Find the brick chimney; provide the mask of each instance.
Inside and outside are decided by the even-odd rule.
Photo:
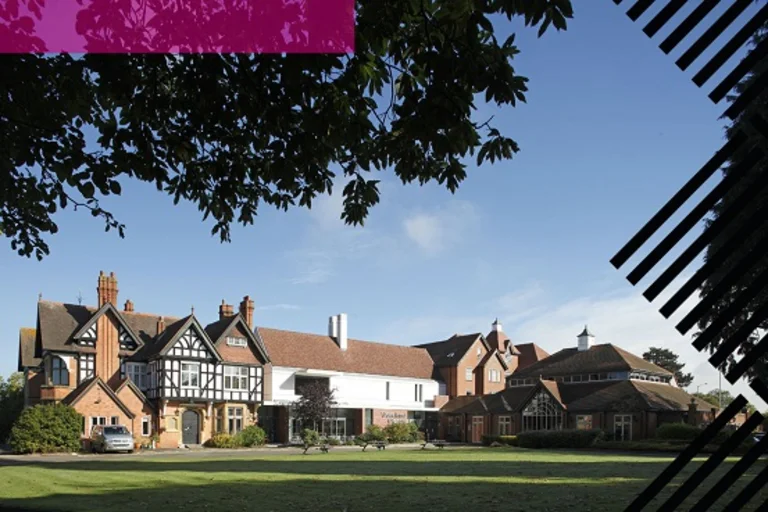
[[[116,277],[112,271],[108,277],[103,271],[101,271],[98,280],[97,292],[98,298],[98,306],[100,307],[109,302],[117,307],[118,290]]]
[[[124,311],[127,312],[134,312],[134,305],[132,301],[131,300],[127,300],[125,303],[124,307]]]
[[[219,308],[219,319],[222,320],[226,318],[234,316],[234,311],[232,305],[226,304],[225,300],[223,300]]]
[[[157,320],[157,335],[161,334],[165,329],[165,323],[164,319],[161,315]]]
[[[243,300],[240,304],[240,312],[245,319],[247,324],[250,329],[253,329],[253,315],[255,307],[254,302],[249,296],[245,296]]]

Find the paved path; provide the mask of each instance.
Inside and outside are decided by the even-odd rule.
[[[262,447],[258,448],[224,449],[200,448],[170,450],[138,451],[131,454],[121,453],[94,454],[90,453],[14,455],[10,454],[0,454],[0,466],[24,464],[41,464],[61,462],[103,460],[123,460],[127,458],[136,459],[144,459],[156,457],[171,458],[185,458],[224,457],[229,456],[238,457],[252,455],[295,455],[303,453],[303,448],[295,447]],[[421,444],[388,445],[386,450],[421,450]],[[331,448],[331,452],[342,451],[363,451],[360,446],[337,446]],[[480,449],[476,446],[462,446],[463,449],[473,448]],[[372,447],[368,447],[366,452],[377,451]],[[445,447],[447,451],[453,447]],[[434,450],[434,448],[427,448],[427,450]]]

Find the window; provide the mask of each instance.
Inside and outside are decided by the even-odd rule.
[[[595,381],[599,380],[599,375],[597,374],[592,374],[589,376],[589,380],[591,381]]]
[[[576,415],[576,428],[579,430],[592,430],[592,415]]]
[[[247,345],[246,338],[242,337],[228,336],[226,340],[227,345],[241,347],[246,347]]]
[[[481,347],[478,347],[477,350],[477,357],[479,360],[482,356],[482,351]]]
[[[489,370],[489,382],[501,382],[501,372],[498,370],[493,369]]]
[[[96,426],[103,425],[101,426],[106,425],[106,417],[91,417],[90,425],[91,427],[91,431],[92,433],[94,427]]]
[[[59,357],[53,355],[52,362],[51,382],[55,386],[69,386],[69,373],[66,362]]]
[[[237,434],[242,430],[243,426],[243,408],[239,407],[228,408],[228,418],[229,434]]]
[[[225,432],[224,431],[224,411],[223,409],[219,409],[217,410],[216,411],[216,423],[215,428],[217,433]]]
[[[146,416],[145,415],[142,419],[141,427],[142,429],[142,436],[147,437],[151,435],[151,418]]]
[[[200,366],[196,363],[181,363],[181,384],[182,388],[199,388],[199,382]]]
[[[571,381],[571,376],[566,376],[563,378],[563,382],[568,383],[572,382]]]
[[[423,385],[421,384],[415,384],[415,401],[417,402],[421,402],[423,398]]]
[[[632,415],[623,414],[623,415],[614,415],[614,440],[620,441],[631,440],[632,436]]]
[[[366,429],[369,425],[373,424],[373,410],[371,409],[366,409],[365,412],[365,423]]]
[[[389,400],[390,398],[390,383],[388,380],[386,383],[386,400]]]
[[[511,418],[510,416],[502,416],[498,418],[498,435],[511,435],[512,431]]]
[[[561,408],[548,393],[542,390],[537,393],[523,410],[523,431],[548,430],[562,430],[562,412]]]
[[[126,368],[128,377],[137,387],[143,391],[147,389],[147,365],[144,363],[127,363]]]
[[[465,380],[468,381],[472,381],[473,379],[473,369],[469,367],[468,366],[465,370]]]
[[[94,375],[95,362],[95,358],[94,354],[81,354],[79,362],[79,382],[82,382],[93,377]]]
[[[119,425],[120,421],[118,416],[112,416],[110,419],[110,425]]]
[[[572,377],[572,382],[581,382],[581,375],[575,375],[573,376]]]
[[[248,386],[248,367],[232,367],[228,366],[224,368],[224,386],[225,390],[234,391],[240,391],[247,390]]]

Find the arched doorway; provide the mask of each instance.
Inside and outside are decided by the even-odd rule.
[[[198,413],[192,410],[185,410],[182,415],[182,442],[186,445],[195,445],[200,443],[200,417]]]

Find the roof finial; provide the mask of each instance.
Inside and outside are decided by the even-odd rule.
[[[191,315],[194,315],[194,307],[192,304],[191,309]]]
[[[42,293],[42,292],[39,292],[38,299],[38,301],[42,301],[43,294]]]

